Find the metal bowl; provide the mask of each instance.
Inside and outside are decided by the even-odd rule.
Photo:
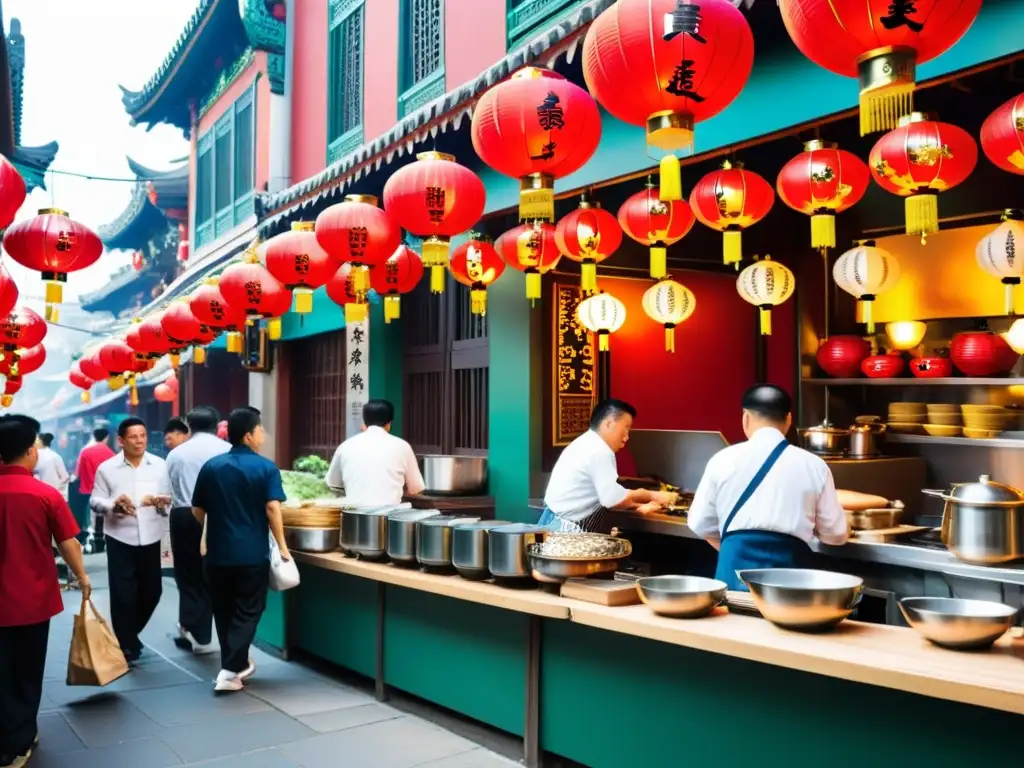
[[[781,569],[752,569],[737,571],[738,576],[749,588],[755,604],[763,616],[774,624],[787,629],[811,632],[832,628],[849,616],[861,599],[864,583],[860,577],[820,570],[779,568]]]
[[[637,579],[636,588],[641,600],[656,614],[678,618],[695,618],[709,615],[714,608],[725,601],[727,586],[725,582],[705,577],[664,575]]]
[[[988,648],[1010,628],[1019,611],[1011,607],[997,602],[951,598],[912,597],[900,600],[900,608],[909,625],[928,640],[939,646],[960,650],[975,650]]]
[[[632,554],[632,545],[628,540],[594,534],[549,534],[548,539],[563,536],[586,536],[610,539],[617,543],[617,551],[614,555],[570,557],[555,557],[543,554],[544,541],[527,545],[526,552],[533,578],[543,583],[561,583],[570,578],[585,578],[604,573],[614,573],[618,568],[620,563]]]
[[[289,549],[293,549],[297,551],[319,553],[336,551],[339,547],[339,528],[326,529],[314,528],[305,528],[284,526],[285,541]]]

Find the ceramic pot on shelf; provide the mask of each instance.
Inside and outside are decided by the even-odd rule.
[[[889,352],[870,356],[864,359],[861,364],[861,369],[865,376],[872,378],[894,378],[902,375],[905,370],[906,364],[902,354],[898,352]]]
[[[871,349],[870,343],[864,338],[854,335],[836,335],[828,338],[820,346],[816,354],[816,360],[823,371],[829,376],[835,378],[852,378],[860,375],[862,361],[869,356]]]
[[[954,335],[950,348],[950,357],[954,366],[968,377],[984,377],[1005,375],[1011,371],[1018,360],[1019,356],[1000,335],[987,331],[968,331]]]
[[[912,359],[909,365],[912,375],[917,378],[947,378],[952,376],[953,372],[953,365],[951,360],[947,357],[936,354],[931,355],[926,355]]]

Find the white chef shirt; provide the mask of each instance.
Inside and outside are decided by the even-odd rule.
[[[170,483],[173,508],[191,508],[193,494],[200,469],[210,458],[228,452],[231,448],[230,444],[211,433],[195,432],[183,443],[170,451],[166,461],[166,468]]]
[[[36,478],[58,490],[67,499],[69,476],[62,457],[50,448],[42,447],[38,449],[38,460],[34,472]]]
[[[822,459],[800,448],[790,446],[783,452],[760,485],[737,513],[729,527],[730,531],[757,529],[791,535],[809,543],[815,536],[826,544],[841,545],[847,541],[848,533],[846,518],[837,496],[831,471]],[[688,525],[694,533],[703,538],[720,538],[726,519],[755,474],[784,437],[777,429],[765,427],[756,431],[748,441],[724,448],[712,457],[708,463],[688,513]]]
[[[164,460],[146,451],[137,469],[126,460],[122,451],[98,466],[90,503],[92,510],[105,515],[104,533],[125,544],[136,546],[146,546],[160,541],[168,527],[168,518],[154,507],[140,505],[142,498],[148,495],[170,495],[171,489]],[[132,516],[113,511],[114,501],[121,495],[127,495],[136,505],[136,514]]]
[[[618,472],[615,454],[602,437],[592,430],[588,430],[568,444],[559,457],[551,474],[544,499],[545,504],[553,513],[566,520],[577,522],[584,520],[601,508],[612,508],[622,504],[629,491],[618,483]]]
[[[332,459],[326,478],[327,486],[334,488],[344,488],[346,501],[358,506],[383,506],[401,504],[403,493],[418,494],[424,490],[424,483],[415,454],[409,443],[378,426],[369,426],[362,432],[344,441],[337,449]]]

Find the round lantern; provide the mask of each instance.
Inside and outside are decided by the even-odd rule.
[[[313,310],[313,291],[327,282],[340,265],[339,261],[331,257],[320,245],[315,234],[315,224],[311,222],[293,222],[290,231],[279,234],[267,241],[262,247],[264,262],[267,270],[295,296],[295,312],[301,316]]]
[[[93,381],[102,381],[108,378],[109,373],[100,360],[98,349],[84,355],[77,361],[81,371],[85,376]]]
[[[840,75],[858,79],[860,86],[860,135],[893,128],[898,118],[912,111],[912,95],[915,85],[917,65],[933,59],[954,45],[972,24],[982,6],[982,0],[861,0],[857,2],[826,0],[779,0],[780,11],[787,30],[799,50],[818,65]]]
[[[100,347],[98,354],[100,364],[107,370],[108,384],[111,390],[120,389],[124,384],[124,375],[133,372],[136,363],[134,350],[125,342],[119,339],[111,339]]]
[[[927,331],[927,323],[920,321],[899,321],[886,324],[885,329],[891,345],[895,350],[908,351],[916,348],[922,341]]]
[[[361,322],[367,318],[366,294],[370,287],[368,269],[382,264],[394,254],[401,242],[401,230],[377,204],[377,198],[370,195],[347,195],[343,202],[327,208],[316,218],[315,231],[318,242],[335,260],[353,265],[352,282],[356,295],[356,301],[344,305],[346,322]]]
[[[460,283],[470,288],[471,313],[475,315],[486,315],[487,297],[487,287],[496,281],[505,270],[505,263],[492,244],[475,233],[473,238],[461,244],[452,252],[449,267],[454,278]]]
[[[725,161],[722,168],[704,176],[693,189],[690,196],[690,205],[696,218],[707,226],[723,233],[724,264],[734,264],[738,270],[742,256],[742,231],[764,218],[770,210],[774,202],[774,193],[770,184],[759,175]]]
[[[154,398],[160,402],[172,402],[176,400],[178,396],[177,392],[165,383],[159,383],[154,389]]]
[[[90,390],[95,382],[81,371],[78,360],[72,366],[69,372],[68,376],[70,383],[82,390],[81,399],[82,403],[89,403],[91,399]]]
[[[744,269],[737,278],[737,289],[741,297],[759,308],[760,330],[762,335],[771,335],[771,309],[785,302],[794,292],[796,283],[794,274],[785,266],[767,257],[752,264]]]
[[[875,326],[872,316],[872,304],[876,296],[892,288],[899,281],[900,269],[897,260],[886,251],[875,246],[874,241],[867,241],[840,255],[833,268],[833,277],[838,287],[857,298],[857,321],[866,323],[868,333],[874,333]]]
[[[663,325],[665,329],[665,345],[668,352],[675,353],[675,327],[693,314],[696,304],[694,295],[688,288],[671,279],[663,279],[646,290],[643,296],[642,305],[645,313],[653,320]]]
[[[927,235],[939,231],[937,193],[948,190],[964,181],[974,169],[977,161],[977,146],[969,133],[954,125],[931,120],[921,112],[900,117],[898,127],[882,136],[870,152],[869,164],[874,180],[886,191],[905,198],[906,234],[921,235],[923,244]]]
[[[15,308],[0,319],[0,346],[6,352],[14,352],[18,350],[33,347],[42,342],[46,335],[48,329],[45,321],[35,311],[23,306]]]
[[[982,149],[990,161],[1002,170],[1017,174],[1024,174],[1024,94],[1020,94],[1004,103],[987,117],[981,128],[980,138]]]
[[[555,237],[555,228],[546,222],[536,221],[531,224],[522,224],[502,234],[495,243],[496,250],[500,253],[506,264],[526,274],[526,297],[532,301],[540,299],[542,294],[541,275],[555,268],[561,256]]]
[[[622,230],[633,240],[650,248],[650,276],[656,279],[667,277],[667,247],[679,241],[692,229],[695,219],[690,205],[684,200],[662,201],[649,177],[646,189],[630,196],[619,209],[617,217]]]
[[[453,155],[433,151],[418,154],[415,162],[404,166],[390,176],[383,189],[383,202],[386,212],[399,225],[413,235],[425,238],[422,247],[422,265],[431,269],[431,290],[435,293],[443,293],[449,260],[450,238],[464,232],[474,225],[484,213],[486,196],[484,184],[474,172],[456,162]]]
[[[385,323],[390,323],[391,319],[400,319],[400,294],[412,291],[423,277],[424,266],[419,256],[411,249],[403,243],[384,264],[371,270],[371,287],[383,298]],[[447,265],[447,255],[445,261]]]
[[[51,321],[58,320],[54,305],[62,302],[62,285],[66,282],[67,273],[84,269],[97,261],[103,252],[103,246],[96,234],[83,225],[69,218],[66,212],[56,209],[41,209],[36,217],[18,222],[7,229],[3,238],[3,246],[12,259],[29,269],[41,272],[42,279],[46,282],[46,318]]]
[[[950,345],[950,355],[953,365],[968,377],[987,377],[1004,375],[1012,371],[1020,356],[1003,336],[987,331],[970,331],[954,334]]]
[[[819,365],[828,376],[835,378],[853,378],[858,376],[861,371],[861,362],[870,355],[871,345],[866,339],[855,335],[833,335],[823,341],[819,347],[815,356]]]
[[[12,404],[14,395],[19,392],[22,386],[22,381],[19,379],[6,379],[3,393],[0,397],[0,407],[9,408]]]
[[[855,155],[819,140],[806,142],[803,152],[789,161],[778,174],[776,187],[779,197],[790,208],[811,217],[811,241],[814,248],[832,248],[836,247],[835,216],[859,202],[868,188],[870,175],[867,165]]]
[[[1024,216],[1019,210],[1007,209],[1003,215],[1003,222],[979,241],[976,250],[976,256],[979,266],[987,273],[1001,280],[1005,287],[1004,310],[1007,315],[1014,315],[1014,288],[1019,285],[1024,274]]]
[[[243,350],[241,331],[247,322],[244,310],[229,303],[220,291],[219,278],[208,278],[193,294],[189,301],[189,306],[195,316],[203,326],[204,331],[227,332],[226,343],[227,352],[241,354]]]
[[[162,323],[163,312],[159,311],[150,315],[143,320],[139,327],[139,334],[148,350],[151,359],[157,359],[166,354],[170,354],[172,366],[177,368],[178,360],[178,354],[175,350],[174,343],[169,339],[164,331]]]
[[[577,208],[559,221],[555,231],[556,244],[562,254],[581,264],[581,287],[584,292],[594,292],[597,287],[596,265],[611,256],[622,243],[622,231],[614,215],[602,209],[599,204],[590,202],[584,198]]]
[[[555,72],[535,67],[525,67],[488,90],[480,97],[473,112],[471,130],[473,147],[483,162],[497,172],[520,180],[519,219],[527,221],[554,221],[554,181],[581,168],[597,150],[601,133],[601,120],[597,105],[588,92]]]
[[[46,350],[42,343],[11,355],[6,356],[0,362],[0,373],[11,379],[18,379],[36,371],[46,362]]]
[[[186,238],[179,241],[177,252],[177,260],[181,263],[185,263],[188,261],[190,254],[190,242]]]
[[[200,364],[205,362],[206,351],[202,345],[212,342],[216,335],[214,331],[207,329],[204,333],[204,328],[189,306],[188,300],[184,298],[178,298],[171,302],[169,306],[162,312],[161,323],[164,333],[170,343],[170,350],[173,355],[178,355],[194,344],[192,358],[195,363]]]
[[[610,334],[617,332],[625,322],[626,316],[626,310],[624,304],[618,299],[610,294],[602,292],[593,295],[580,302],[577,307],[577,319],[589,332],[598,334],[598,352],[609,352],[609,342]]]
[[[349,323],[347,309],[350,304],[354,304],[360,301],[360,295],[356,288],[355,268],[350,264],[342,264],[326,285],[326,292],[329,298],[336,304],[346,310],[346,322]]]
[[[754,45],[753,33],[743,14],[728,0],[702,0],[698,4],[679,0],[620,0],[598,16],[589,29],[583,46],[583,72],[589,90],[606,110],[624,122],[646,128],[647,145],[666,153],[661,162],[661,200],[682,200],[679,162],[674,152],[692,150],[695,124],[718,114],[734,100],[746,83],[753,67]]]
[[[230,304],[246,314],[248,322],[264,319],[268,319],[268,335],[271,340],[278,340],[281,336],[281,316],[288,312],[292,303],[292,295],[260,262],[259,254],[251,248],[245,255],[242,263],[236,263],[226,268],[220,276],[219,288],[221,293]]]
[[[12,163],[4,156],[0,154],[0,230],[4,229],[12,223],[18,211],[24,202],[27,193],[25,183],[21,175]]]
[[[19,291],[13,279],[4,266],[0,262],[0,317],[4,316],[11,312],[18,301],[19,297]]]

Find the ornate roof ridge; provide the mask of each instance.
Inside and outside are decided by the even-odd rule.
[[[187,177],[189,173],[189,158],[187,157],[171,161],[174,164],[172,168],[165,170],[155,170],[135,160],[131,156],[126,156],[127,162],[132,173],[140,180],[146,180],[170,178]]]
[[[146,183],[139,181],[132,186],[132,195],[127,205],[114,220],[97,228],[97,234],[101,241],[106,245],[108,241],[114,240],[139,214],[146,206],[151,205],[148,194]]]

